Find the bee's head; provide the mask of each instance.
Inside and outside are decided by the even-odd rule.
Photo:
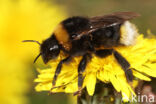
[[[54,35],[51,36],[51,37],[44,41],[43,42],[42,44],[35,40],[25,40],[21,42],[34,42],[40,45],[40,51],[39,55],[35,58],[34,62],[35,64],[36,60],[40,57],[38,56],[42,56],[42,58],[45,64],[52,59],[56,58],[59,54],[60,52],[60,46]]]
[[[60,48],[59,44],[54,35],[51,36],[51,37],[44,41],[43,42],[41,45],[41,48],[40,49],[42,58],[45,64],[52,59],[56,58],[59,54],[60,52]]]

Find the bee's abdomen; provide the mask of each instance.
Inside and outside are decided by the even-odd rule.
[[[134,45],[136,41],[138,34],[139,36],[138,30],[135,25],[128,21],[126,21],[121,25],[120,32],[121,34],[120,43],[127,46],[132,45]]]
[[[92,37],[92,41],[95,47],[100,48],[98,47],[103,47],[107,48],[111,47],[116,46],[119,44],[120,34],[120,28],[121,24],[117,24],[119,25],[112,26],[110,27],[100,28],[92,33],[93,39]]]

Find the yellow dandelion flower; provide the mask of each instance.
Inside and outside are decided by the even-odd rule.
[[[132,87],[127,81],[124,72],[116,61],[116,60],[113,55],[111,55],[105,58],[101,58],[94,56],[93,57],[90,63],[89,62],[84,73],[85,78],[83,84],[83,89],[85,86],[88,92],[90,96],[94,95],[95,87],[97,80],[99,80],[105,83],[112,83],[117,92],[121,92],[122,96],[125,97],[130,98],[132,94],[135,94]],[[134,69],[136,70],[132,69],[134,77],[138,78],[142,80],[148,81],[152,80],[148,76],[156,77],[156,72],[155,67],[156,69],[156,62],[155,64],[156,58],[156,44],[156,39],[148,39],[143,37],[143,35],[141,35],[137,37],[137,41],[135,45],[125,47],[121,46],[115,49],[119,52],[128,60],[131,65],[132,68],[136,68]],[[50,91],[50,89],[53,93],[58,92],[73,93],[78,90],[78,78],[77,67],[81,58],[82,57],[77,57],[73,59],[72,63],[63,65],[63,67],[61,72],[56,82],[56,86],[60,86],[65,85],[62,87],[58,87],[51,90],[52,86],[52,79],[54,75],[56,67],[58,63],[62,58],[63,56],[60,55],[57,60],[53,61],[50,63],[52,67],[44,70],[40,70],[40,75],[39,73],[38,78],[35,79],[35,82],[38,82],[38,86],[37,84],[36,89],[38,91]],[[137,83],[136,82],[135,79],[133,82]]]
[[[32,39],[39,40],[39,41],[47,37],[58,22],[60,22],[66,15],[62,9],[58,6],[54,4],[50,4],[53,6],[48,6],[46,3],[40,2],[36,0],[20,0],[16,1],[10,0],[1,0],[0,5],[0,94],[0,103],[3,104],[25,104],[27,101],[25,94],[29,87],[28,78],[32,78],[31,70],[26,63],[27,59],[33,59],[33,57],[32,56],[37,54],[38,49],[30,46],[32,44],[24,44],[20,41],[27,39]],[[29,52],[32,50],[33,54]]]

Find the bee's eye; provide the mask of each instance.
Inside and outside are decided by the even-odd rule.
[[[59,48],[58,45],[54,45],[54,46],[49,48],[50,52],[51,51],[55,50]]]

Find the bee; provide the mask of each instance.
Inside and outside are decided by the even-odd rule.
[[[39,58],[37,57],[42,56],[42,58],[45,64],[54,59],[59,55],[61,51],[67,55],[67,57],[59,62],[56,69],[55,74],[52,81],[52,84],[54,87],[58,76],[61,71],[62,65],[65,63],[70,62],[72,58],[78,56],[82,56],[82,58],[79,63],[78,68],[78,86],[79,90],[78,91],[79,93],[82,87],[84,77],[83,74],[87,65],[87,63],[91,62],[92,56],[94,53],[97,57],[104,58],[110,55],[113,55],[117,61],[117,62],[121,67],[124,71],[127,79],[130,83],[133,79],[133,75],[132,71],[130,67],[130,63],[117,51],[113,48],[115,48],[119,46],[125,46],[133,45],[135,42],[137,35],[138,35],[136,27],[131,23],[128,21],[134,18],[139,16],[139,14],[132,12],[117,12],[115,13],[114,13],[102,16],[88,17],[75,16],[75,17],[68,18],[64,20],[59,24],[58,25],[50,37],[42,42],[42,44],[35,40],[25,40],[22,42],[35,42],[39,44],[40,46],[40,54],[35,58],[34,62]]]

